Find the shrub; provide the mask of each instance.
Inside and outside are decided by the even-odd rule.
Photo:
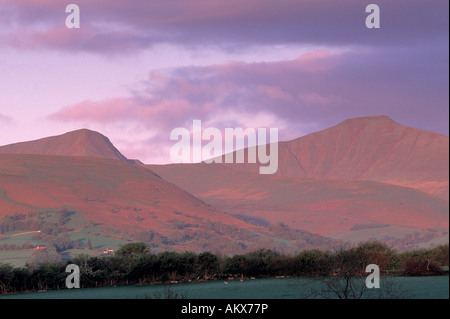
[[[441,267],[430,259],[418,258],[412,258],[405,260],[404,265],[404,276],[427,276],[442,275],[443,271]]]

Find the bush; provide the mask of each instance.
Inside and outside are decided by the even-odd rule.
[[[405,261],[404,266],[404,276],[429,276],[442,275],[443,271],[441,267],[430,259],[418,258],[410,258]]]
[[[115,253],[115,257],[116,256],[130,257],[144,255],[152,253],[145,243],[140,242],[138,243],[130,243],[123,246]]]
[[[305,250],[298,255],[296,259],[297,263],[298,271],[302,274],[316,275],[326,273],[328,269],[328,261],[329,257],[327,253],[319,250]]]

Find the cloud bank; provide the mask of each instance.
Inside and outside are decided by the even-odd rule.
[[[127,97],[97,101],[85,101],[65,107],[49,116],[51,120],[109,125],[129,125],[153,132],[160,149],[168,149],[170,131],[177,127],[190,127],[194,119],[201,119],[205,124],[223,129],[227,127],[277,127],[283,140],[292,139],[322,128],[334,125],[349,117],[386,114],[403,123],[407,122],[406,111],[411,114],[409,121],[413,127],[418,116],[429,117],[433,114],[441,114],[446,100],[446,82],[442,77],[434,61],[423,60],[422,65],[412,69],[409,62],[421,59],[429,49],[424,49],[419,46],[414,53],[417,57],[411,57],[411,51],[406,59],[400,51],[396,60],[389,59],[391,51],[371,49],[339,52],[320,50],[307,53],[291,60],[255,63],[232,62],[201,67],[186,67],[151,72],[139,91],[135,90]]]
[[[189,1],[181,0],[136,0],[132,1],[112,0],[79,0],[82,27],[75,32],[61,27],[66,19],[65,4],[58,0],[36,1],[32,0],[14,1],[1,0],[0,7],[6,18],[1,22],[3,29],[10,31],[2,36],[2,44],[6,45],[32,49],[41,48],[71,51],[75,50],[95,52],[105,54],[128,52],[151,47],[156,44],[169,43],[187,46],[201,46],[213,44],[227,50],[241,50],[249,45],[303,44],[337,46],[359,45],[394,46],[439,37],[443,39],[448,38],[448,21],[446,14],[449,4],[444,0],[431,1],[409,0],[390,1],[386,0],[376,1],[381,9],[382,28],[370,34],[364,26],[366,3],[356,0],[339,1],[329,0],[314,1],[300,0],[193,0]]]

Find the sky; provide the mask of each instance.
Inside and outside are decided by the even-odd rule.
[[[82,128],[94,130],[106,135],[126,157],[153,164],[170,162],[169,152],[175,142],[169,139],[172,130],[181,126],[191,130],[193,120],[202,120],[202,128],[278,128],[280,140],[289,140],[335,125],[348,118],[376,115],[387,115],[401,124],[449,135],[449,2],[445,0],[374,0],[370,2],[355,0],[90,0],[0,0],[0,145],[42,138]],[[366,6],[374,2],[380,9],[380,29],[366,28]],[[66,6],[72,2],[80,7],[80,28],[66,28]]]

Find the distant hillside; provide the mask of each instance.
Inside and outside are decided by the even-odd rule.
[[[343,240],[358,241],[374,238],[384,240],[400,248],[410,248],[415,245],[432,245],[448,241],[449,202],[448,197],[449,164],[448,159],[449,142],[448,137],[435,133],[407,127],[397,123],[386,116],[375,116],[347,120],[333,127],[291,141],[279,143],[279,161],[278,172],[273,175],[259,175],[258,164],[204,164],[147,165],[168,181],[172,182],[206,202],[229,213],[269,223],[282,222],[291,227]]]
[[[131,164],[113,159],[41,155],[0,155],[0,228],[7,232],[1,244],[11,245],[17,242],[12,232],[42,231],[38,236],[46,238],[45,244],[61,241],[68,236],[67,241],[81,241],[85,243],[89,237],[94,247],[117,248],[117,244],[132,241],[145,241],[156,251],[164,249],[176,250],[209,251],[232,254],[259,248],[270,248],[285,252],[294,252],[309,248],[325,248],[334,245],[337,241],[318,235],[276,224],[263,226],[227,214],[207,204],[175,185],[163,179],[144,166]],[[62,213],[68,221],[58,222]]]
[[[329,180],[319,180],[292,178],[281,176],[262,175],[234,170],[219,164],[175,164],[173,165],[150,165],[149,167],[165,179],[176,184],[206,202],[223,211],[272,224],[283,223],[290,227],[334,238],[358,242],[373,238],[386,241],[399,248],[403,248],[420,243],[440,243],[442,239],[448,238],[449,206],[448,202],[411,188],[371,181]],[[375,227],[383,224],[383,228]]]

